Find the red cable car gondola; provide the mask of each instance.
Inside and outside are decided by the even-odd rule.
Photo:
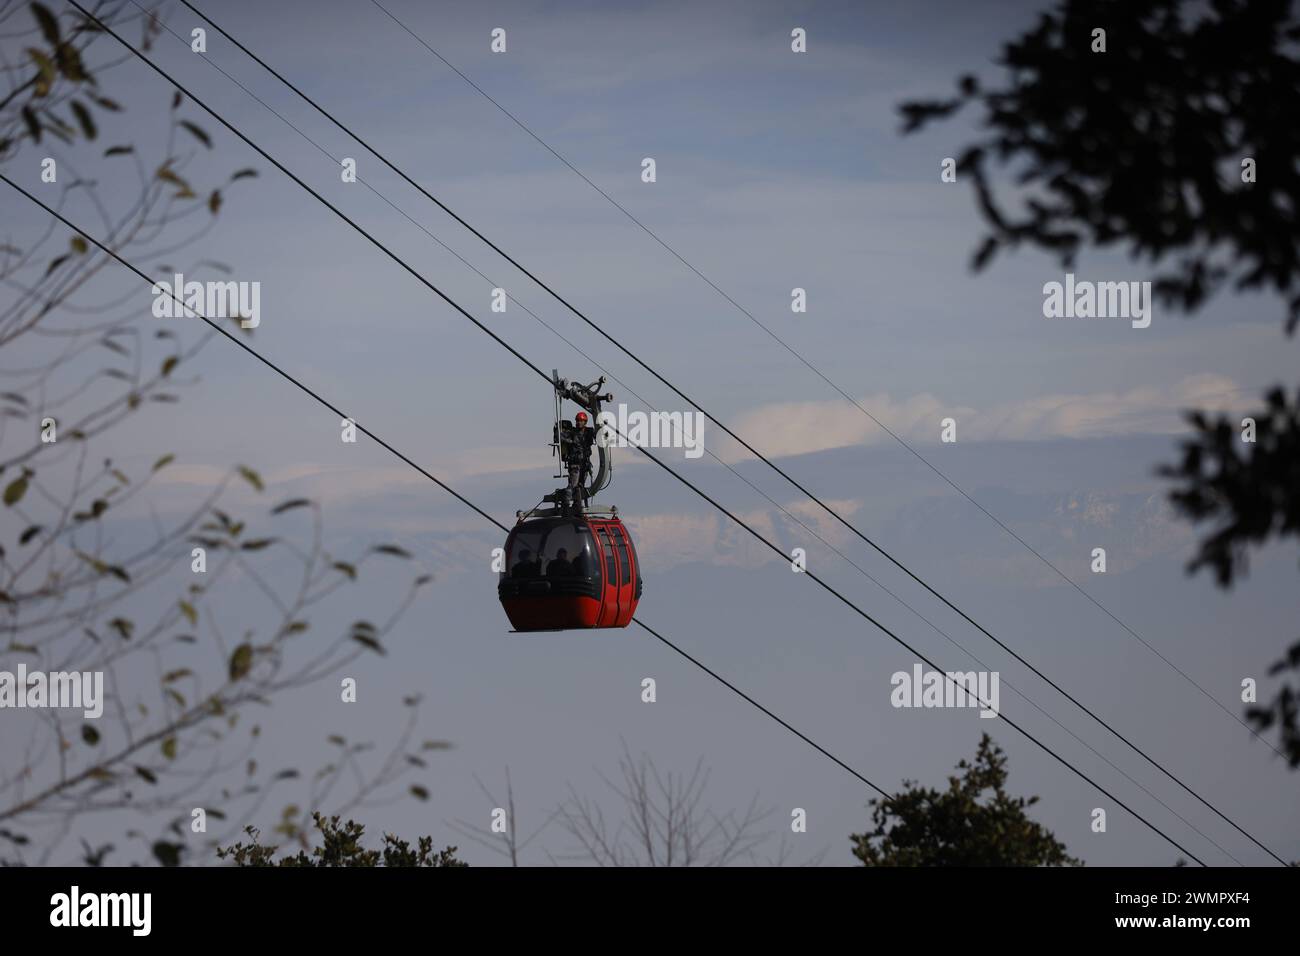
[[[504,566],[498,586],[498,596],[516,632],[565,629],[626,627],[631,621],[643,589],[639,563],[631,537],[615,509],[590,509],[589,499],[609,485],[612,472],[609,444],[586,424],[587,414],[579,411],[576,424],[560,417],[561,399],[568,398],[590,412],[600,424],[601,402],[613,399],[597,392],[604,378],[589,386],[577,386],[555,376],[556,416],[552,446],[559,457],[569,484],[542,498],[549,506],[518,513],[518,522],[506,538]],[[595,477],[591,476],[590,454],[595,448],[600,462]]]

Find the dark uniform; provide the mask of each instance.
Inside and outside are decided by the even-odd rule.
[[[585,489],[591,478],[591,455],[595,439],[595,429],[589,426],[580,427],[575,423],[565,454],[570,494],[574,504],[585,504]]]

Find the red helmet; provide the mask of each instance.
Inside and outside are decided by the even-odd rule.
[[[587,414],[580,410],[575,417],[575,422],[580,426],[585,426],[588,418]]]

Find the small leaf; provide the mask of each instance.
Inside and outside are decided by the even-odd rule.
[[[212,142],[210,136],[200,127],[196,124],[187,120],[181,120],[179,125],[201,142],[208,149],[212,149]]]
[[[26,52],[36,65],[39,71],[39,75],[34,90],[36,97],[42,97],[47,96],[57,78],[57,73],[54,63],[41,51],[34,48],[27,48]]]
[[[83,133],[88,140],[94,140],[97,135],[97,129],[89,111],[80,101],[73,99],[70,104],[71,109],[81,128]]]
[[[3,493],[3,501],[6,506],[11,506],[19,502],[23,497],[28,489],[28,477],[25,475],[16,479],[7,486]]]
[[[231,182],[233,182],[245,178],[251,178],[259,176],[257,170],[250,168],[246,168],[236,171],[231,177]]]
[[[382,656],[386,654],[385,650],[374,637],[369,634],[364,632],[354,631],[351,636],[353,640],[374,651]]]
[[[55,51],[58,67],[65,77],[74,82],[86,82],[91,79],[83,67],[79,49],[67,41],[57,44]]]
[[[185,189],[190,188],[188,183],[181,177],[171,169],[170,164],[165,163],[157,169],[156,176],[158,179],[172,184]]]
[[[191,603],[182,599],[179,603],[180,610],[189,622],[191,626],[197,626],[197,614],[196,610]]]
[[[346,562],[334,562],[333,568],[344,574],[351,580],[357,580],[357,571],[354,565]]]
[[[82,724],[81,729],[81,737],[86,744],[92,746],[98,744],[101,738],[100,734],[94,727],[89,724]]]
[[[266,538],[262,539],[251,539],[242,543],[241,550],[246,551],[257,551],[262,550],[274,543],[278,539],[272,538]]]
[[[385,554],[405,559],[409,559],[412,557],[411,553],[396,545],[388,544],[375,546],[372,551],[376,553]]]
[[[38,525],[33,525],[23,531],[19,538],[19,545],[25,545],[33,538],[42,531],[42,526]]]
[[[231,657],[229,667],[230,681],[238,681],[248,674],[251,669],[253,658],[253,647],[247,643],[243,643],[236,648]]]
[[[166,358],[161,365],[161,373],[164,377],[169,375],[179,362],[179,358],[173,355]]]
[[[71,237],[70,244],[73,251],[79,255],[83,255],[87,252],[89,247],[86,239],[79,235]]]
[[[134,769],[137,775],[150,784],[157,784],[157,777],[150,769],[142,766],[135,766]]]
[[[210,211],[214,216],[218,213],[223,201],[220,191],[214,189],[209,198],[208,205]]]
[[[410,789],[410,793],[420,801],[427,801],[429,798],[429,792],[425,787],[418,785],[411,785]]]
[[[174,461],[175,457],[173,454],[166,454],[158,459],[153,466],[152,471],[156,472]]]
[[[293,509],[310,506],[311,500],[304,498],[297,498],[288,500],[271,509],[271,514],[278,515]]]
[[[40,144],[42,128],[36,116],[35,112],[29,106],[24,105],[20,111],[28,132],[33,138],[36,143]]]
[[[177,752],[177,741],[175,735],[165,738],[162,742],[161,747],[161,751],[164,757],[169,760],[174,760]]]
[[[105,158],[114,156],[130,154],[134,152],[133,146],[129,145],[121,145],[108,148],[104,153]]]
[[[60,44],[60,33],[57,19],[46,6],[38,2],[32,2],[30,7],[45,39],[52,47]]]
[[[251,485],[259,492],[265,489],[262,480],[256,471],[246,466],[240,465],[237,470],[239,474]]]

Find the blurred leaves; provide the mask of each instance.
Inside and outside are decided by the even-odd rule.
[[[1265,394],[1265,407],[1248,414],[1255,422],[1255,442],[1242,441],[1241,418],[1212,417],[1199,411],[1188,416],[1194,435],[1182,443],[1182,461],[1158,468],[1158,474],[1176,483],[1169,496],[1177,511],[1194,523],[1210,523],[1211,529],[1186,567],[1190,574],[1209,568],[1220,588],[1229,588],[1247,572],[1250,548],[1259,548],[1272,539],[1300,538],[1300,388],[1292,402],[1280,387]],[[1289,765],[1300,768],[1300,691],[1285,682],[1266,706],[1249,707],[1245,715],[1259,733],[1277,727]],[[1300,644],[1296,644],[1268,670],[1274,678],[1291,669],[1300,673]]]
[[[1300,245],[1296,219],[1300,204],[1300,125],[1294,122],[1294,104],[1300,100],[1300,24],[1294,3],[1256,0],[1200,4],[1185,0],[1064,0],[1037,17],[1034,25],[1005,43],[996,61],[1003,70],[1000,85],[984,86],[969,76],[959,78],[955,97],[903,103],[899,108],[907,133],[947,119],[968,106],[983,108],[970,125],[982,130],[980,138],[955,153],[959,179],[972,182],[977,206],[990,232],[974,257],[973,267],[985,268],[998,248],[1034,247],[1070,266],[1083,246],[1125,245],[1133,260],[1173,263],[1153,280],[1153,292],[1165,305],[1191,312],[1226,283],[1236,290],[1269,287],[1287,297],[1287,332],[1300,324]],[[995,162],[1014,178],[1015,207],[999,201],[991,167]],[[1104,25],[1111,49],[1104,53],[1091,52],[1091,30]],[[1243,183],[1241,161],[1248,156],[1258,161],[1257,181]]]
[[[164,841],[156,841],[151,848],[154,856],[163,867],[180,867],[182,854],[185,849],[184,844]]]

